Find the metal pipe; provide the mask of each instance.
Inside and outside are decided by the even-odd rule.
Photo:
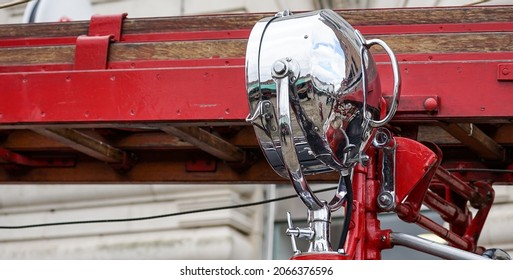
[[[431,241],[415,236],[410,235],[402,233],[396,233],[392,232],[390,236],[392,244],[406,247],[426,253],[445,259],[452,260],[490,260],[489,258],[466,251]]]
[[[450,173],[441,167],[439,167],[436,171],[435,176],[436,178],[449,187],[449,188],[457,193],[467,200],[472,200],[472,199],[473,194],[477,192],[466,183],[464,182],[460,179],[454,176]]]
[[[424,200],[424,204],[431,209],[439,213],[446,221],[450,221],[451,224],[464,225],[468,218],[468,215],[463,212],[460,208],[456,207],[453,203],[449,202],[433,192],[428,190],[426,193]]]
[[[435,222],[429,218],[425,216],[420,214],[416,214],[414,218],[413,222],[425,229],[435,234],[445,240],[453,244],[454,244],[460,248],[466,249],[470,249],[472,245],[468,240],[460,236],[441,225]],[[410,207],[408,207],[403,204],[398,204],[396,208],[396,212],[405,215],[409,215]]]

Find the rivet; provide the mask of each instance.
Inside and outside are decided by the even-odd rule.
[[[435,98],[431,97],[427,97],[429,98],[426,98],[423,105],[426,110],[429,111],[433,111],[437,109],[438,107],[438,102]]]

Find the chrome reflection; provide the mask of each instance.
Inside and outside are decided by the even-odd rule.
[[[354,166],[359,163],[364,164],[367,157],[365,153],[377,128],[387,123],[393,116],[397,107],[400,90],[400,82],[397,62],[392,52],[385,43],[377,39],[366,41],[359,32],[331,9],[293,15],[288,12],[282,12],[273,17],[263,19],[256,24],[249,37],[246,58],[246,82],[250,113],[246,120],[254,125],[256,136],[269,163],[280,176],[290,179],[296,191],[308,209],[309,229],[316,231],[309,251],[332,251],[329,241],[329,212],[339,209],[344,203],[351,186],[346,183]],[[373,45],[380,45],[391,58],[394,76],[394,86],[392,110],[380,121],[382,99],[381,86],[376,64],[368,50]],[[329,203],[319,200],[312,192],[306,180],[306,175],[334,171],[340,173],[341,178],[337,193]],[[298,234],[305,231],[289,231],[294,236],[310,238],[311,234]]]
[[[305,174],[314,174],[327,171],[348,169],[361,161],[361,156],[368,146],[373,130],[368,120],[377,120],[379,116],[381,93],[380,83],[374,59],[361,49],[367,49],[353,28],[342,18],[329,9],[314,12],[287,16],[279,16],[262,20],[256,24],[250,36],[247,50],[246,73],[248,96],[252,117],[261,107],[263,102],[270,101],[277,108],[276,82],[272,75],[272,70],[276,62],[288,58],[298,66],[295,80],[290,86],[290,105],[293,112],[291,119],[291,131]],[[270,137],[278,128],[271,124],[279,120],[275,116],[268,114],[258,119],[253,118],[249,120],[255,125],[257,136],[262,147],[274,147],[263,151],[274,170],[283,177],[289,177],[283,165],[279,136]],[[368,93],[364,94],[364,72],[368,82],[365,84]]]

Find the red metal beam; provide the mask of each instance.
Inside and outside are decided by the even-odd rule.
[[[511,101],[513,90],[513,82],[497,80],[497,71],[500,60],[496,60],[492,57],[481,56],[483,60],[468,60],[464,54],[452,55],[454,60],[436,61],[401,61],[400,65],[403,84],[401,98],[406,100],[421,96],[435,95],[439,97],[439,102],[436,113],[427,111],[414,113],[400,104],[395,120],[455,120],[459,119],[476,120],[480,122],[490,122],[495,119],[502,122],[509,122],[513,113],[513,105]],[[391,69],[387,63],[380,63],[378,67],[382,82],[382,88],[385,93],[392,93],[392,78]],[[508,53],[508,60],[513,60],[513,53]],[[497,54],[497,59],[505,59],[501,54]],[[423,100],[419,100],[417,106],[423,106]],[[437,56],[436,53],[430,56]]]
[[[223,67],[181,68],[130,70],[107,70],[31,73],[0,74],[0,82],[3,86],[3,93],[0,97],[0,124],[17,126],[24,124],[29,126],[52,123],[70,123],[147,122],[180,121],[185,122],[198,121],[243,122],[248,113],[244,81],[244,67]]]
[[[78,123],[91,122],[107,123],[112,122],[161,122],[216,121],[243,122],[248,113],[244,79],[244,69],[242,65],[228,66],[181,67],[151,69],[127,69],[84,71],[72,71],[9,73],[0,74],[0,83],[3,87],[4,94],[0,96],[0,126],[10,126],[46,124],[56,122]],[[395,120],[438,120],[477,119],[481,122],[494,121],[509,122],[513,114],[513,105],[511,101],[513,89],[513,82],[496,80],[499,61],[465,61],[463,56],[457,61],[409,61],[400,63],[403,80],[403,100],[417,100],[418,105],[410,102],[400,106]],[[389,64],[380,63],[379,67],[384,93],[391,93],[391,76]],[[423,108],[425,96],[438,96],[439,103],[435,112],[429,110],[412,112],[411,107]]]

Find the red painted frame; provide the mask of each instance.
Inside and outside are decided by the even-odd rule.
[[[404,222],[416,224],[446,241],[448,245],[465,251],[482,254],[486,248],[478,246],[479,237],[494,199],[494,191],[489,182],[483,180],[471,184],[464,182],[444,169],[440,164],[442,155],[439,149],[433,144],[424,145],[411,139],[396,137],[397,147],[396,156],[398,161],[396,167],[396,197],[397,205],[393,211]],[[382,229],[378,214],[384,212],[377,206],[380,184],[377,174],[380,167],[378,161],[381,151],[371,148],[368,152],[370,159],[366,166],[357,165],[354,170],[352,187],[354,195],[353,210],[347,239],[344,248],[344,254],[324,253],[308,253],[291,257],[295,260],[317,259],[344,260],[381,260],[381,252],[394,246],[391,236],[393,229]],[[421,213],[421,206],[426,206],[441,217],[449,226],[449,228],[435,222]],[[474,216],[467,205],[468,201],[477,211]],[[414,154],[410,151],[419,151]]]
[[[249,111],[246,104],[243,57],[215,57],[206,59],[182,60],[108,62],[104,67],[87,67],[86,71],[76,69],[76,65],[70,64],[42,65],[0,65],[0,81],[4,90],[0,97],[0,127],[36,126],[57,123],[70,125],[86,123],[141,122],[150,123],[204,121],[243,122]],[[497,76],[500,66],[513,62],[513,52],[485,52],[481,53],[447,53],[401,54],[397,55],[403,82],[402,101],[394,121],[422,121],[468,119],[476,119],[481,122],[510,121],[513,110],[511,95],[513,91],[513,81]],[[245,29],[235,30],[196,31],[131,34],[118,33],[125,14],[91,20],[94,35],[104,32],[103,36],[114,35],[115,45],[130,42],[153,42],[157,41],[246,39],[250,31]],[[513,22],[492,23],[435,24],[356,26],[366,34],[444,33],[465,32],[513,32]],[[37,47],[37,46],[77,44],[77,37],[58,37],[40,38],[36,36],[29,38],[10,38],[0,41],[0,48],[19,46]],[[376,57],[385,94],[391,91],[392,83],[391,68],[386,57],[377,53]],[[87,57],[79,56],[79,61],[87,61]],[[101,60],[93,65],[102,65]],[[460,106],[464,99],[466,106]]]

